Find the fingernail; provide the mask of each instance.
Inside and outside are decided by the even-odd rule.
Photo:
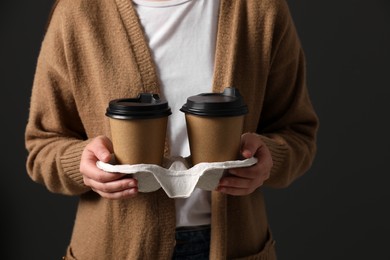
[[[100,160],[105,161],[105,162],[110,160],[110,154],[106,152],[104,152],[100,154]]]
[[[128,192],[128,193],[132,195],[136,193],[136,191],[133,187],[133,189],[129,189]]]
[[[219,186],[227,186],[228,182],[227,184],[227,181],[223,180],[219,182]]]

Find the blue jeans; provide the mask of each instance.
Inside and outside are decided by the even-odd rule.
[[[211,229],[209,225],[206,226],[177,228],[176,232],[176,244],[173,255],[172,260],[209,260],[210,240],[210,235]]]

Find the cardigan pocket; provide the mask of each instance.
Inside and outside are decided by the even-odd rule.
[[[271,235],[269,235],[269,238],[264,247],[261,251],[253,255],[237,258],[233,259],[236,260],[277,260],[276,252],[275,247],[275,241]]]

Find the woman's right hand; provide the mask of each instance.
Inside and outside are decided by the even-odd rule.
[[[110,162],[113,151],[113,146],[111,140],[105,136],[97,136],[84,148],[81,158],[80,169],[81,174],[82,172],[84,184],[103,197],[109,199],[117,199],[130,198],[136,196],[138,192],[137,184],[137,180],[133,178],[128,178],[126,174],[105,172],[96,166],[96,161],[101,161],[106,163]]]

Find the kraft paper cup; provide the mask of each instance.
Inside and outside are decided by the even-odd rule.
[[[242,97],[237,89],[233,88],[227,88],[221,93],[204,93],[187,98],[187,101],[180,110],[185,113],[186,123],[191,155],[191,160],[193,165],[203,162],[218,162],[236,160],[239,154],[241,137],[243,130],[244,117],[248,112],[247,106],[244,102]]]
[[[114,152],[117,164],[151,164],[162,165],[164,154],[164,150],[168,117],[172,113],[166,100],[160,99],[159,94],[146,93],[142,93],[136,98],[130,98],[118,99],[110,101],[106,113],[109,118]]]

